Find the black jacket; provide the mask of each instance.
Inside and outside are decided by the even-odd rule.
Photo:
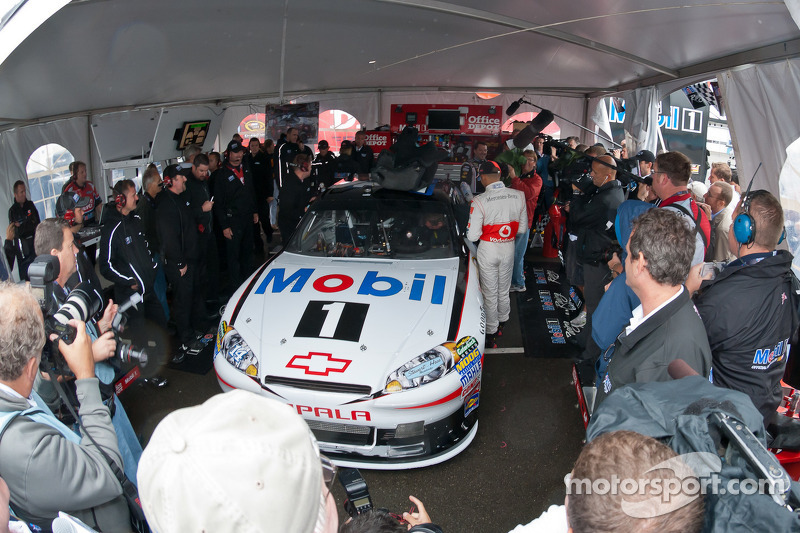
[[[253,178],[256,197],[258,203],[262,209],[265,207],[267,198],[273,196],[273,173],[271,157],[263,151],[259,151],[254,157],[248,152],[244,158],[244,164],[249,165]]]
[[[288,165],[293,162],[296,155],[301,152],[297,143],[292,143],[288,142],[284,139],[278,141],[274,155],[275,159],[275,181],[279,187],[283,187],[282,182],[290,173],[291,167]]]
[[[34,254],[34,237],[36,228],[40,221],[39,212],[31,200],[27,200],[22,204],[18,204],[15,200],[9,209],[9,223],[12,224],[18,222],[22,223],[19,227],[15,227],[15,245],[21,252],[24,259]]]
[[[185,195],[186,193],[189,199],[190,205],[193,215],[194,221],[197,227],[198,233],[205,234],[211,233],[213,220],[213,211],[203,212],[202,205],[211,198],[208,186],[208,182],[200,181],[192,176],[187,178]]]
[[[312,177],[317,184],[329,188],[334,182],[334,164],[337,158],[330,151],[324,156],[320,153],[317,154],[312,163]]]
[[[139,292],[143,295],[152,290],[155,279],[156,269],[144,232],[144,226],[136,211],[124,216],[112,205],[104,216],[106,220],[101,229],[101,239],[99,245],[99,258],[98,262],[100,273],[107,279],[113,283],[129,290],[131,286],[135,284],[139,286]]]
[[[288,227],[295,228],[305,212],[306,206],[310,203],[311,199],[315,194],[315,190],[311,179],[300,180],[293,171],[285,180],[281,190],[279,200],[278,223],[281,227]]]
[[[176,265],[180,269],[199,258],[199,236],[190,205],[189,197],[187,193],[176,194],[166,190],[163,194],[159,195],[159,201],[156,209],[157,219],[157,227],[162,246],[165,259],[165,263]]]
[[[352,159],[358,164],[358,173],[363,174],[369,174],[374,164],[374,154],[373,150],[370,146],[365,144],[360,149],[353,145]]]
[[[711,352],[703,323],[698,315],[686,290],[684,289],[678,297],[644,321],[628,336],[623,329],[616,341],[613,354],[605,377],[598,382],[595,406],[599,405],[608,394],[627,384],[671,380],[668,370],[668,364],[677,359],[681,359],[704,377],[708,377],[711,367]]]
[[[244,185],[238,178],[231,167],[227,163],[213,173],[215,201],[213,211],[220,229],[225,230],[233,225],[252,224],[253,214],[256,214],[255,192],[252,175],[247,165],[241,165],[244,177]]]
[[[577,239],[576,243],[578,256],[582,261],[597,265],[602,260],[603,254],[612,244],[614,237],[613,224],[615,220],[617,208],[624,200],[624,194],[619,181],[612,180],[596,190],[594,194],[580,197],[570,205],[569,217],[573,228],[577,231]]]
[[[791,264],[793,257],[788,251],[778,251],[757,262],[753,262],[757,254],[729,263],[715,279],[702,284],[694,302],[706,327],[713,358],[713,380],[716,385],[747,393],[766,420],[772,415],[783,397],[780,383],[787,361],[787,344],[798,324],[796,312],[798,305],[797,297],[791,289]]]
[[[351,157],[340,155],[333,163],[333,183],[343,180],[351,181],[356,178],[359,171],[359,167],[356,161]]]
[[[145,237],[148,243],[150,250],[153,254],[161,252],[161,245],[156,228],[156,223],[155,208],[157,204],[157,198],[164,192],[159,192],[154,199],[148,193],[142,192],[139,196],[140,198],[135,211],[140,218],[144,228]]]

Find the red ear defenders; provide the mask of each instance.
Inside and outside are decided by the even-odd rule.
[[[114,199],[116,206],[120,208],[124,208],[127,202],[127,199],[125,195],[117,192],[115,195]]]
[[[162,179],[162,186],[165,188],[170,189],[173,185],[173,178],[165,173]]]

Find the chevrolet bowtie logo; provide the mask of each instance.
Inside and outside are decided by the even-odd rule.
[[[323,376],[328,376],[330,372],[334,372],[343,373],[347,369],[352,360],[339,359],[332,357],[332,354],[311,352],[307,355],[295,355],[286,366],[286,368],[303,369],[306,375]]]

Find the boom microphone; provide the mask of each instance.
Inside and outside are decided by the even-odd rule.
[[[554,118],[554,114],[550,111],[546,109],[542,109],[535,118],[514,137],[513,143],[516,148],[523,149],[529,145],[538,134],[542,132],[545,128],[553,122]]]
[[[510,104],[506,110],[506,114],[507,116],[511,116],[515,114],[520,107],[524,100],[524,98],[520,98],[519,100]]]

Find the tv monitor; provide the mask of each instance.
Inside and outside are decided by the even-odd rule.
[[[429,130],[461,130],[461,114],[459,110],[442,110],[430,109],[427,114],[428,122],[427,126]]]
[[[202,121],[185,122],[182,128],[177,149],[182,150],[192,144],[203,145],[210,126],[210,120],[206,120]]]

